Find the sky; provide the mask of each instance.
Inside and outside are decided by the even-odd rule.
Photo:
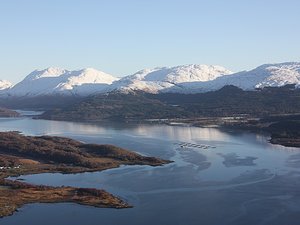
[[[131,74],[141,69],[165,66],[173,66],[187,64],[199,64],[220,65],[235,72],[251,69],[262,64],[292,61],[300,61],[300,0],[294,0],[123,0],[0,0],[0,79],[5,79],[15,83],[21,80],[33,70],[51,67],[59,67],[72,70],[90,67],[106,72],[118,77]]]

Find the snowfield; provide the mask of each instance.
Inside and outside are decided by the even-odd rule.
[[[4,80],[0,80],[0,91],[10,89],[8,88],[12,87],[12,83],[8,82],[10,81]]]
[[[13,96],[32,96],[43,95],[62,94],[71,95],[69,94],[83,95],[87,95],[91,94],[95,92],[101,92],[111,84],[118,79],[113,76],[97,70],[91,68],[74,71],[70,71],[62,69],[56,68],[49,68],[44,70],[38,70],[34,71],[25,77],[25,79],[18,83],[14,86],[6,90],[6,94]]]

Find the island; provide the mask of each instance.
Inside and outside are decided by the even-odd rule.
[[[89,188],[77,188],[64,186],[60,187],[54,187],[50,186],[29,184],[17,179],[8,179],[8,177],[15,177],[28,174],[49,173],[75,173],[101,171],[107,169],[119,167],[121,165],[140,165],[159,166],[172,162],[170,161],[152,157],[148,157],[111,145],[86,144],[69,138],[50,136],[25,136],[16,131],[11,132],[0,132],[0,218],[11,215],[19,208],[25,204],[34,203],[47,203],[70,202],[97,207],[124,208],[132,207],[128,203],[104,190]]]

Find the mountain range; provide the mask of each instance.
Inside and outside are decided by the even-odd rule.
[[[29,96],[54,95],[72,95],[85,96],[98,93],[104,93],[114,91],[119,91],[123,93],[134,91],[142,91],[152,93],[201,93],[218,90],[227,85],[233,85],[244,90],[254,90],[258,88],[271,87],[278,87],[290,84],[295,84],[298,88],[300,85],[300,62],[286,62],[288,63],[270,64],[266,64],[249,71],[245,71],[234,73],[220,66],[200,65],[187,65],[172,67],[163,67],[151,69],[144,69],[132,75],[126,76],[121,78],[117,78],[109,74],[90,68],[72,71],[51,67],[44,70],[36,70],[29,74],[20,82],[14,85],[7,81],[0,80],[0,92],[1,96]]]

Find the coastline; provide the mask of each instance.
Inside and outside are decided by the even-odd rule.
[[[168,160],[164,160],[152,157],[146,157],[130,151],[109,145],[103,145],[85,144],[68,138],[44,136],[37,137],[33,136],[24,136],[16,132],[0,132],[0,161],[1,165],[0,172],[0,217],[12,215],[17,209],[26,204],[33,203],[52,203],[69,202],[96,207],[113,208],[119,209],[133,207],[120,198],[109,193],[104,190],[91,188],[57,187],[50,186],[29,184],[19,180],[10,180],[9,177],[17,177],[21,175],[48,173],[57,173],[72,174],[87,172],[95,172],[118,167],[121,165],[140,165],[159,166],[172,162]]]
[[[300,147],[300,136],[293,131],[290,132],[292,133],[291,137],[286,137],[279,135],[286,131],[282,129],[277,129],[273,128],[273,124],[281,123],[290,122],[290,117],[300,117],[300,114],[283,114],[273,115],[262,117],[253,117],[246,115],[241,115],[222,117],[210,117],[188,118],[180,118],[170,119],[166,118],[158,119],[129,119],[120,121],[104,119],[96,120],[98,119],[90,120],[74,120],[70,118],[53,119],[55,121],[77,122],[82,123],[100,123],[109,124],[113,123],[136,124],[162,124],[172,126],[190,126],[208,128],[215,128],[229,130],[227,129],[246,131],[258,133],[263,133],[269,135],[270,137],[269,143],[281,145],[287,147]],[[52,119],[46,118],[35,117],[32,119],[52,120]],[[282,122],[282,117],[284,119]]]

